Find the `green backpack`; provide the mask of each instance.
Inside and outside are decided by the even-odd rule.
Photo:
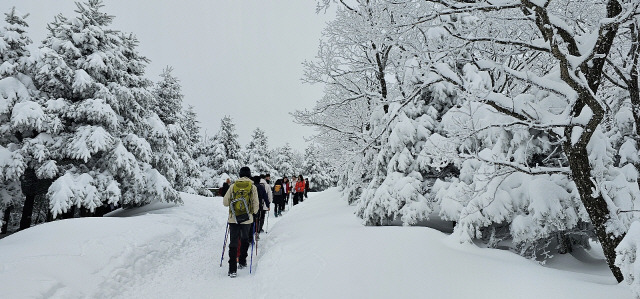
[[[251,193],[253,184],[249,181],[237,181],[233,186],[229,205],[230,213],[234,218],[238,224],[245,222],[249,220],[249,215],[253,214],[251,202]]]

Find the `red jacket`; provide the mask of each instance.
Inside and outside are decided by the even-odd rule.
[[[303,181],[298,181],[297,183],[296,181],[295,190],[297,192],[304,192],[305,188],[305,182]]]

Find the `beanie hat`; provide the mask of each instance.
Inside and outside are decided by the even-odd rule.
[[[251,178],[251,173],[250,168],[245,166],[246,167],[242,167],[239,172],[239,177],[244,177]]]

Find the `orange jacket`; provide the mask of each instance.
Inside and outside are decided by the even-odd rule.
[[[295,190],[297,192],[304,192],[305,188],[305,182],[303,181],[298,181],[297,183],[296,181]]]

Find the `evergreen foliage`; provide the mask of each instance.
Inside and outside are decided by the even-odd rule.
[[[271,165],[270,152],[268,145],[268,140],[264,131],[259,128],[257,128],[253,131],[251,139],[244,152],[245,164],[249,166],[253,174],[258,174],[275,173],[274,169]]]
[[[166,133],[166,128],[152,110],[156,100],[150,89],[152,84],[143,74],[148,60],[137,53],[137,42],[134,37],[109,28],[114,17],[101,11],[102,1],[91,0],[83,4],[77,3],[76,18],[68,19],[59,15],[49,26],[49,33],[40,48],[41,56],[35,64],[35,83],[47,97],[46,108],[59,119],[60,131],[51,137],[49,151],[44,157],[52,160],[49,175],[57,177],[47,193],[54,218],[75,206],[93,211],[101,205],[141,205],[154,201],[181,202],[180,197],[169,181],[152,166],[154,154],[147,138],[162,138]]]

